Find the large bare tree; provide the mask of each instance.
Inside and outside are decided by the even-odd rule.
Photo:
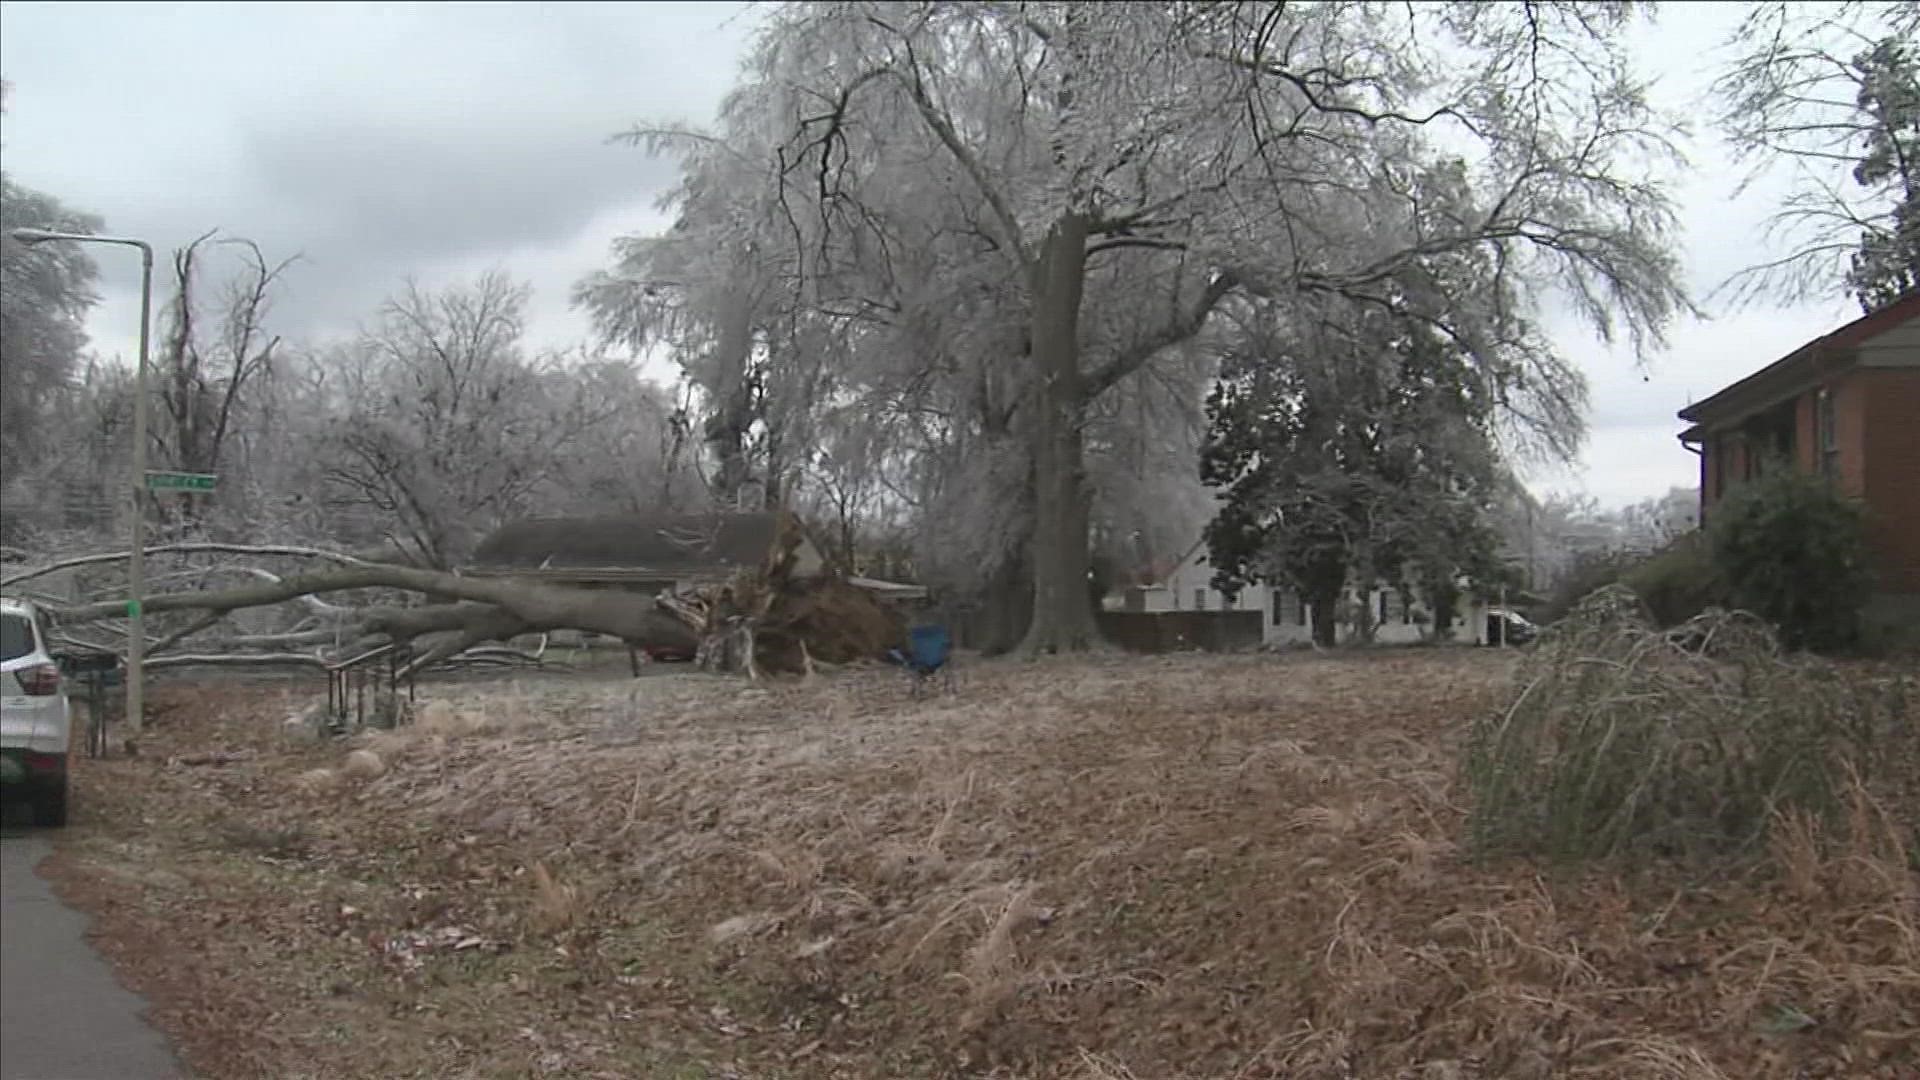
[[[158,385],[166,422],[155,432],[166,462],[184,471],[217,473],[247,388],[268,369],[281,339],[265,329],[273,295],[295,258],[270,263],[256,243],[242,238],[216,239],[217,234],[209,231],[173,254],[174,293],[165,311],[165,328],[153,378]],[[241,271],[216,284],[211,313],[200,293],[206,289],[204,261],[209,241],[238,253]]]
[[[273,301],[295,257],[271,263],[256,243],[243,238],[221,238],[211,230],[173,253],[173,294],[165,309],[151,384],[157,387],[159,423],[152,428],[154,465],[198,473],[218,473],[230,463],[232,444],[239,440],[247,410],[257,404],[255,390],[269,375],[281,339],[267,329]],[[172,500],[165,508],[181,523],[200,521],[208,509],[207,499],[198,497]],[[227,489],[214,496],[238,515],[245,515],[244,496],[230,501],[228,493],[242,488],[229,478]],[[209,256],[225,251],[234,255],[224,275],[217,267],[209,283]]]
[[[750,186],[732,205],[772,207],[801,302],[861,328],[853,348],[888,348],[908,370],[970,391],[971,409],[945,418],[998,452],[997,507],[1024,507],[1024,565],[1035,599],[1023,646],[1032,653],[1086,648],[1097,640],[1088,597],[1090,523],[1089,424],[1119,387],[1200,331],[1228,295],[1329,292],[1403,309],[1406,270],[1433,256],[1477,251],[1526,305],[1553,287],[1600,330],[1652,341],[1684,299],[1676,285],[1668,201],[1648,160],[1669,156],[1660,122],[1650,114],[1619,43],[1630,9],[1606,4],[1369,6],[1254,3],[1156,5],[859,3],[787,5],[773,15],[718,140],[750,164],[708,179]],[[1471,295],[1426,297],[1425,309],[1458,308],[1448,329],[1489,351],[1510,331],[1511,312]]]
[[[332,429],[326,477],[340,497],[372,508],[389,524],[392,539],[424,564],[442,568],[455,566],[482,532],[538,507],[540,494],[555,483],[587,432],[617,417],[623,401],[593,394],[596,382],[569,371],[555,355],[528,356],[521,343],[528,289],[497,272],[433,293],[411,284],[383,307],[376,322],[355,345],[337,354],[345,406]],[[624,422],[644,423],[646,418],[628,415]]]

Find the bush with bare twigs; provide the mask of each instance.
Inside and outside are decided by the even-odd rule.
[[[1467,749],[1465,774],[1476,797],[1468,832],[1478,850],[1577,859],[1632,855],[1726,854],[1753,850],[1780,811],[1803,810],[1823,817],[1840,808],[1848,770],[1868,771],[1877,754],[1896,761],[1914,751],[1900,684],[1873,681],[1816,658],[1784,654],[1771,630],[1749,614],[1710,611],[1667,633],[1657,630],[1633,592],[1614,585],[1593,593],[1547,635],[1520,671],[1510,705],[1476,724]]]

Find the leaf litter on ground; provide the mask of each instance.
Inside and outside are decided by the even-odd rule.
[[[1513,666],[1505,656],[1470,650],[1384,650],[1373,654],[1142,658],[965,664],[955,693],[914,700],[892,672],[751,684],[695,675],[423,685],[414,725],[331,744],[290,738],[277,721],[322,687],[163,683],[141,758],[83,762],[74,832],[55,864],[63,889],[94,914],[101,943],[206,1077],[726,1076],[825,1077],[1912,1077],[1920,1072],[1920,894],[1868,791],[1856,792],[1853,833],[1835,837],[1806,824],[1776,830],[1769,861],[1707,872],[1682,866],[1554,868],[1463,855],[1468,797],[1457,765],[1470,725],[1503,703]],[[169,758],[230,754],[218,769],[162,767]],[[379,770],[341,771],[350,752],[378,757]]]

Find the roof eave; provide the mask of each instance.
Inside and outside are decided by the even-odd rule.
[[[1685,408],[1678,412],[1679,419],[1704,426],[1721,426],[1767,408],[1858,361],[1860,345],[1920,315],[1920,289],[1902,295],[1893,302],[1806,343],[1758,371]],[[1816,370],[1799,372],[1805,366]]]
[[[1804,389],[1805,385],[1848,366],[1858,357],[1854,350],[1827,350],[1816,344],[1801,349],[1679,411],[1679,419],[1701,426],[1718,426],[1768,408]]]

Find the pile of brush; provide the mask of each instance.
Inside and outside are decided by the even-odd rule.
[[[1778,813],[1804,811],[1825,817],[1840,810],[1851,773],[1872,779],[1876,764],[1910,758],[1917,750],[1900,683],[1869,678],[1814,656],[1784,653],[1770,628],[1751,615],[1712,610],[1671,631],[1660,631],[1630,590],[1610,586],[1592,594],[1546,634],[1521,669],[1509,706],[1475,725],[1467,756],[1467,776],[1476,797],[1469,831],[1479,849],[1573,859],[1635,854],[1731,853],[1758,847]]]

